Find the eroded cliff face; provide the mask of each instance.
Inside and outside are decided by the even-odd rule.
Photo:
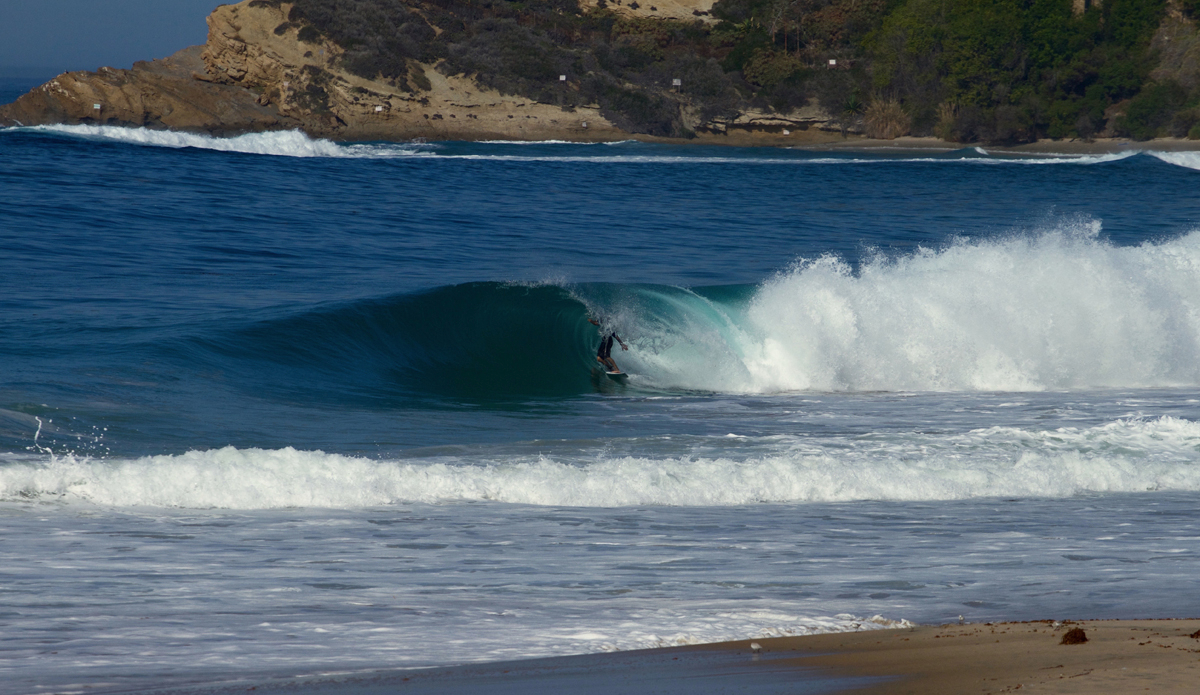
[[[60,124],[99,124],[158,127],[223,135],[297,127],[296,122],[256,102],[256,95],[244,89],[212,83],[204,74],[205,64],[201,58],[204,46],[194,46],[163,60],[136,63],[131,70],[101,68],[95,72],[70,72],[59,76],[8,105],[0,106],[0,126]]]
[[[221,84],[241,87],[255,93],[260,104],[276,109],[281,116],[299,121],[310,134],[347,139],[488,139],[620,139],[628,136],[593,109],[583,108],[568,112],[555,105],[538,103],[522,97],[507,96],[481,88],[466,76],[444,76],[429,65],[413,64],[406,79],[387,81],[363,79],[337,67],[342,49],[328,42],[308,43],[299,39],[299,28],[286,21],[291,7],[287,2],[277,6],[252,1],[217,8],[208,19],[209,37],[203,56],[210,79]]]
[[[1152,49],[1158,53],[1159,62],[1149,76],[1154,80],[1160,82],[1173,81],[1188,90],[1193,90],[1200,85],[1200,33],[1195,22],[1184,17],[1181,12],[1174,11],[1165,19],[1153,38]]]
[[[343,49],[316,36],[302,42],[299,27],[287,21],[292,4],[249,0],[219,7],[208,18],[209,35],[206,46],[188,48],[167,59],[138,63],[130,70],[102,68],[95,72],[67,72],[0,109],[0,126],[63,124],[100,124],[162,128],[222,135],[299,128],[314,136],[350,140],[553,139],[595,141],[628,139],[630,135],[602,116],[598,106],[564,107],[484,89],[467,75],[444,75],[429,64],[411,63],[408,75],[392,80],[365,79],[338,67]],[[806,108],[787,116],[751,110],[728,117],[704,120],[685,107],[686,125],[701,136],[739,144],[778,144],[835,137],[819,130],[829,121],[817,108]],[[682,0],[663,7],[678,15],[711,7],[711,0]],[[637,10],[646,15],[651,2]]]

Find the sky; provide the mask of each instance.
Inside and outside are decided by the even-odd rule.
[[[68,70],[94,70],[102,66],[129,68],[135,61],[166,57],[180,49],[205,42],[207,34],[205,19],[216,6],[230,2],[219,0],[0,0],[0,77],[49,78]]]

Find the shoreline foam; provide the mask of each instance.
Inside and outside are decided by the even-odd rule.
[[[765,133],[720,135],[700,135],[692,139],[668,138],[631,134],[615,137],[586,138],[569,131],[541,133],[545,138],[495,140],[491,131],[479,132],[478,136],[434,140],[391,137],[382,132],[345,136],[327,133],[313,133],[295,126],[283,129],[235,131],[140,127],[131,125],[54,124],[0,126],[0,131],[39,129],[50,132],[87,133],[100,137],[107,132],[145,133],[121,139],[140,140],[144,144],[161,144],[159,140],[168,141],[179,147],[202,141],[217,144],[207,148],[264,154],[256,149],[239,148],[235,143],[260,138],[283,140],[300,136],[310,143],[325,143],[351,147],[376,143],[421,146],[434,143],[475,142],[482,144],[518,145],[610,145],[635,142],[669,145],[744,148],[785,149],[814,153],[927,155],[977,149],[983,154],[1081,158],[1110,155],[1129,155],[1154,152],[1168,154],[1200,152],[1200,140],[1166,138],[1138,141],[1122,138],[1083,140],[1043,140],[1015,145],[997,145],[951,142],[932,137],[903,137],[892,140],[874,140],[853,135],[842,138],[825,130],[813,135],[794,133],[796,137]],[[351,154],[332,155],[327,152],[306,151],[293,156],[355,156]]]

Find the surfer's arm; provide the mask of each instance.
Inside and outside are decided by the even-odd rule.
[[[627,351],[628,347],[624,341],[614,332],[613,336],[621,346],[623,350]]]

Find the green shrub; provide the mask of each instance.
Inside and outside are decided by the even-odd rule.
[[[449,48],[448,62],[456,71],[475,74],[477,81],[506,94],[522,95],[538,98],[557,84],[560,74],[572,72],[577,58],[574,52],[556,45],[546,37],[510,19],[489,19],[482,20],[473,27],[474,34],[460,43],[452,44]]]
[[[774,111],[786,115],[799,108],[806,106],[812,97],[808,72],[794,73],[790,78],[761,89],[758,94],[761,102]]]
[[[630,132],[666,137],[683,135],[679,107],[677,103],[659,95],[625,87],[612,83],[598,83],[590,87],[601,110],[601,114],[619,127]]]
[[[345,50],[343,65],[351,73],[371,79],[381,76],[390,79],[402,78],[408,71],[408,61],[435,58],[435,52],[431,50],[436,33],[420,15],[412,12],[403,0],[296,0],[289,14],[289,22],[305,24],[298,35],[301,41],[315,43],[322,34]]]
[[[1107,0],[1096,10],[1074,17],[1069,0],[907,0],[888,15],[866,43],[874,68],[874,87],[900,96],[914,114],[931,113],[944,101],[979,108],[956,116],[963,121],[954,127],[955,137],[1010,142],[1044,136],[1066,137],[1087,120],[1096,125],[1107,106],[1138,94],[1153,64],[1148,44],[1165,12],[1165,0]]]
[[[1106,0],[1096,9],[1075,17],[1071,0],[718,0],[711,10],[718,24],[619,15],[603,7],[584,12],[576,0],[373,0],[295,0],[282,32],[299,27],[301,41],[329,41],[343,48],[342,67],[357,75],[425,89],[412,63],[437,63],[446,74],[470,74],[484,86],[569,109],[594,102],[617,123],[636,132],[682,135],[681,105],[708,119],[752,106],[787,113],[814,99],[846,128],[862,120],[866,93],[903,104],[913,132],[963,140],[1014,143],[1041,137],[1088,137],[1103,126],[1103,113],[1116,102],[1135,98],[1120,126],[1143,137],[1150,132],[1191,133],[1196,123],[1185,112],[1193,106],[1145,85],[1154,62],[1148,44],[1165,11],[1166,0]],[[1200,0],[1181,0],[1184,12],[1197,12]],[[670,87],[674,77],[684,81],[678,93]],[[838,69],[828,69],[829,58],[838,58]]]
[[[744,69],[745,64],[760,52],[770,50],[773,46],[766,32],[760,27],[744,24],[735,28],[730,28],[726,31],[714,34],[714,41],[725,54],[721,66],[727,71],[740,71]]]
[[[759,50],[744,65],[742,71],[745,79],[751,83],[761,87],[770,87],[789,79],[806,68],[804,63],[796,56],[771,50]]]
[[[298,38],[301,42],[313,44],[319,43],[321,40],[321,33],[313,27],[309,25],[305,25],[298,31]]]
[[[1171,122],[1176,111],[1183,107],[1187,97],[1186,93],[1176,82],[1151,83],[1129,103],[1124,116],[1117,119],[1116,128],[1117,133],[1138,140],[1146,140],[1167,134],[1166,128]]]

